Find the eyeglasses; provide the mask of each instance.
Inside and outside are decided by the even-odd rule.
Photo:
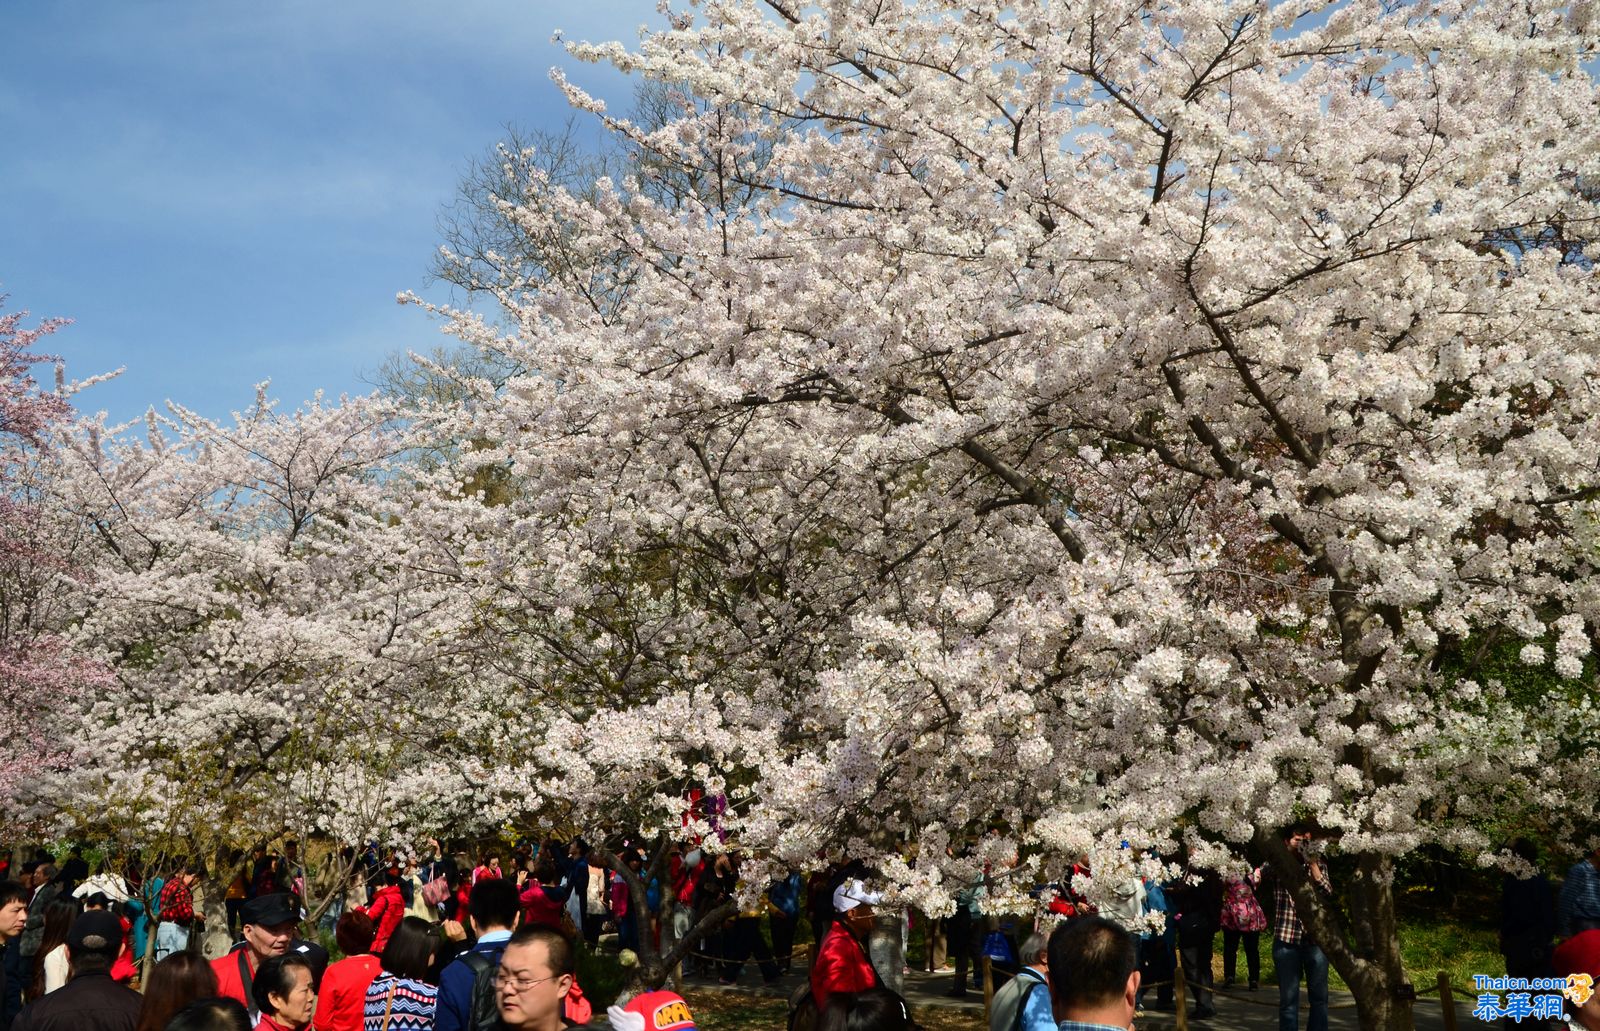
[[[497,971],[494,980],[494,987],[498,990],[508,987],[519,993],[544,982],[556,979],[562,975],[558,974],[539,978],[509,977],[502,971]]]

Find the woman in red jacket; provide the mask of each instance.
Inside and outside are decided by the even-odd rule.
[[[548,858],[541,861],[530,876],[519,872],[520,898],[524,925],[540,925],[563,931],[562,917],[568,892],[558,886],[561,876],[560,872]]]
[[[404,916],[406,907],[400,885],[400,870],[396,865],[385,870],[383,886],[378,889],[370,905],[365,908],[366,915],[372,920],[376,931],[372,946],[372,953],[380,954]]]

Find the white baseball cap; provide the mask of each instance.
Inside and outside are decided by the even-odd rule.
[[[883,894],[867,891],[862,880],[847,880],[834,890],[832,898],[834,911],[844,913],[860,905],[878,906],[883,898]]]

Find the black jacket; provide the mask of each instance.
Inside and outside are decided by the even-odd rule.
[[[76,976],[63,987],[27,1005],[13,1023],[11,1031],[134,1031],[143,1002],[139,993],[113,981],[107,973],[89,973]]]
[[[1199,944],[1208,939],[1220,928],[1220,917],[1224,892],[1221,880],[1214,872],[1205,871],[1198,884],[1183,883],[1177,888],[1167,890],[1168,897],[1179,915],[1177,922],[1180,947]]]

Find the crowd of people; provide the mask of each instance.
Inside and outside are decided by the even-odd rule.
[[[1278,1031],[1299,1031],[1302,984],[1308,1002],[1307,1031],[1328,1031],[1328,958],[1298,911],[1291,888],[1262,864],[1231,878],[1196,870],[1164,882],[1135,878],[1096,909],[1064,886],[1046,886],[1056,894],[1047,907],[1069,922],[1092,912],[1126,929],[1134,941],[1142,985],[1135,996],[1136,1013],[1174,1008],[1174,972],[1181,969],[1193,1006],[1189,1019],[1203,1022],[1215,1016],[1214,992],[1238,986],[1238,952],[1244,951],[1247,992],[1260,989],[1260,940],[1267,932],[1278,986]],[[1511,849],[1527,866],[1527,873],[1506,876],[1503,887],[1500,944],[1508,976],[1529,979],[1586,975],[1600,988],[1600,848],[1570,867],[1558,891],[1537,868],[1538,854],[1531,842],[1518,840]],[[991,1010],[991,1031],[1053,1031],[1058,1023],[1049,1001],[1049,966],[1044,937],[1036,931],[1017,944],[1015,963],[999,958],[991,966],[1007,979]],[[1310,892],[1333,899],[1336,888],[1310,826],[1288,827],[1283,844],[1304,869]],[[980,924],[960,909],[950,925],[949,949],[982,954]],[[1590,998],[1567,1005],[1572,1022],[1589,1031],[1600,1031],[1600,991]],[[956,982],[947,995],[964,996],[970,963],[955,961]],[[1222,985],[1214,985],[1213,950],[1218,930],[1222,932]],[[1146,913],[1160,912],[1162,930],[1151,929]],[[962,907],[983,889],[976,884],[963,892]],[[1011,934],[1004,920],[996,920],[994,933]],[[1524,1022],[1535,1031],[1543,1022]]]
[[[0,879],[1,1031],[458,1031],[543,1031],[586,1026],[593,1012],[576,979],[576,957],[582,938],[566,921],[571,874],[588,851],[579,844],[568,863],[522,861],[513,875],[489,855],[474,868],[437,853],[419,874],[416,864],[377,864],[347,854],[356,873],[349,891],[328,906],[337,960],[311,933],[318,924],[305,909],[305,874],[292,847],[280,855],[237,856],[228,870],[225,917],[233,948],[209,962],[200,957],[197,933],[204,921],[194,893],[198,872],[183,863],[162,880],[106,875],[85,880],[89,867],[77,856],[59,868],[47,857],[21,864],[20,879]],[[620,1000],[607,1014],[616,1031],[693,1031],[686,1002],[657,992]],[[142,979],[138,957],[153,961]]]
[[[350,884],[312,915],[305,910],[305,874],[295,849],[235,857],[226,872],[226,918],[233,949],[207,962],[198,953],[197,869],[181,863],[161,877],[91,875],[81,855],[0,867],[0,1031],[424,1031],[544,1031],[587,1026],[594,1012],[577,979],[577,957],[610,929],[622,950],[638,949],[642,938],[662,952],[715,914],[728,914],[684,954],[689,972],[735,984],[752,957],[768,985],[799,961],[809,972],[795,1011],[819,1031],[911,1031],[910,1011],[868,952],[883,901],[859,866],[786,874],[767,884],[760,908],[728,906],[740,892],[740,856],[681,843],[653,877],[638,848],[617,853],[632,878],[602,865],[582,840],[522,845],[508,855],[447,856],[437,843],[422,862],[347,852]],[[1279,991],[1279,1031],[1299,1031],[1301,984],[1309,997],[1308,1031],[1327,1031],[1329,962],[1297,911],[1294,893],[1263,865],[1227,879],[1199,870],[1164,881],[1135,877],[1091,903],[1076,893],[1072,877],[1042,888],[1044,919],[990,915],[983,905],[989,873],[960,892],[954,915],[924,924],[928,961],[936,967],[946,950],[956,978],[947,995],[966,995],[987,955],[998,985],[991,1010],[992,1031],[1052,1031],[1174,1006],[1174,970],[1183,970],[1196,1021],[1214,1017],[1214,990],[1236,986],[1243,952],[1243,991],[1260,988],[1260,938],[1269,932]],[[1533,978],[1586,972],[1600,982],[1600,849],[1569,869],[1559,892],[1537,869],[1531,844],[1514,846],[1530,872],[1505,879],[1501,945],[1509,975]],[[686,1001],[669,991],[622,998],[606,1015],[616,1031],[690,1031],[694,1026]],[[1336,888],[1309,828],[1294,827],[1283,840],[1313,892],[1331,896]],[[1600,1031],[1599,994],[1572,1014],[1587,1031]],[[811,921],[814,941],[809,951],[792,947],[801,917]],[[1213,985],[1212,954],[1217,932],[1222,932],[1222,984]],[[1105,971],[1081,985],[1076,961]],[[329,931],[338,959],[317,939],[317,929]],[[644,905],[636,905],[634,882],[644,887]]]

